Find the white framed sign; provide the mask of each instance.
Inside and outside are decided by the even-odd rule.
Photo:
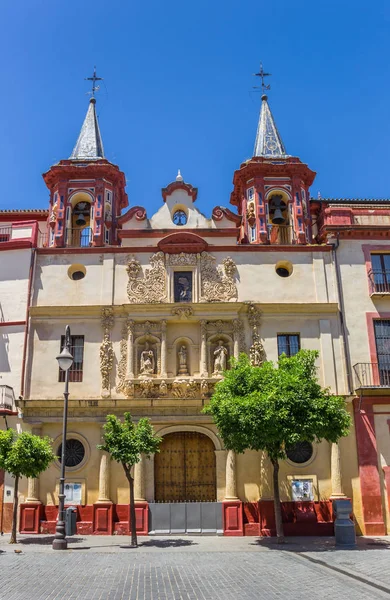
[[[70,504],[81,505],[82,501],[82,483],[77,483],[65,482],[65,504]]]
[[[292,501],[314,501],[313,479],[295,479],[291,481],[292,491]]]

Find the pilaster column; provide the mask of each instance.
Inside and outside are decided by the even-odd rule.
[[[161,332],[162,330],[161,339],[161,378],[167,378],[167,346],[166,331],[166,327],[167,323],[165,319],[161,323]]]
[[[234,500],[238,499],[237,494],[237,489],[236,466],[236,453],[232,450],[228,450],[226,464],[226,485],[225,500]]]
[[[207,360],[207,342],[206,338],[207,334],[206,327],[206,323],[205,319],[200,321],[201,333],[200,359],[200,373],[201,377],[208,377]]]
[[[338,443],[331,443],[331,479],[332,493],[330,497],[332,499],[337,498],[341,498],[345,497],[342,487],[342,480],[340,460],[340,449]]]
[[[39,476],[36,478],[28,478],[28,488],[26,502],[29,503],[41,503],[39,498],[40,494],[40,480]],[[40,424],[32,427],[32,434],[40,436],[42,428]]]
[[[145,457],[141,453],[141,458],[139,462],[134,465],[134,498],[136,502],[145,501],[145,473],[144,475],[145,467]]]
[[[101,454],[99,474],[99,493],[97,503],[111,503],[110,494],[110,459],[108,453],[102,451]]]
[[[127,343],[128,349],[128,361],[127,374],[127,378],[131,380],[134,379],[134,321],[130,320],[127,325],[128,339]]]
[[[240,329],[242,326],[242,324],[239,319],[234,319],[233,322],[233,354],[235,359],[238,359],[240,350],[239,343],[239,337]]]

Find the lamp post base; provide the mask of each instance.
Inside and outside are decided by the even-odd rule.
[[[55,538],[53,541],[52,545],[52,549],[55,550],[66,550],[68,546],[67,547],[67,542],[66,538],[60,539]]]
[[[56,533],[52,543],[52,549],[57,550],[63,550],[67,549],[67,540],[65,536],[65,525],[64,521],[58,521],[56,527]]]

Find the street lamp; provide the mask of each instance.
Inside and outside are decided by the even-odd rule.
[[[65,342],[64,347],[61,352],[56,358],[61,370],[65,371],[64,407],[63,418],[62,443],[61,450],[61,470],[59,488],[59,506],[58,517],[56,525],[56,531],[52,546],[53,550],[60,550],[67,549],[67,541],[65,535],[65,513],[64,509],[65,499],[64,487],[65,483],[65,470],[66,448],[67,421],[69,389],[69,371],[73,363],[73,357],[70,351],[71,343],[70,327],[67,324],[65,331]]]

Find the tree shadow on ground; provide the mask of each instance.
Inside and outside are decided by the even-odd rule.
[[[166,548],[173,547],[171,548],[178,547],[186,547],[195,545],[199,545],[197,543],[191,540],[187,539],[179,538],[174,539],[152,539],[139,543],[137,547],[149,547]]]
[[[379,538],[370,538],[356,537],[356,546],[336,546],[335,542],[335,538],[325,538],[296,537],[292,538],[286,537],[282,543],[278,542],[276,537],[272,538],[258,538],[252,541],[250,545],[273,550],[285,551],[298,553],[313,552],[336,552],[340,550],[357,551],[380,550],[390,550],[390,539],[386,540]]]
[[[54,538],[54,534],[53,536],[37,537],[30,537],[18,538],[17,541],[18,543],[28,545],[52,545]],[[80,543],[86,540],[82,537],[67,537],[67,542],[72,544],[76,543]]]

